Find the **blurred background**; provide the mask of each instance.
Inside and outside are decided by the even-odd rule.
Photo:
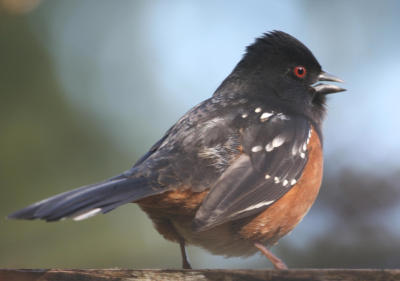
[[[179,268],[181,263],[178,245],[164,240],[154,229],[150,221],[134,204],[126,205],[106,215],[100,215],[82,222],[64,221],[56,223],[5,220],[6,215],[33,202],[66,190],[105,179],[127,169],[188,109],[210,96],[239,60],[246,46],[263,33],[276,29],[292,34],[308,46],[326,70],[344,79],[347,92],[329,96],[329,112],[324,126],[325,174],[320,196],[310,212],[299,226],[272,250],[292,267],[357,267],[392,268],[400,266],[400,128],[399,51],[400,1],[120,1],[0,0],[0,268],[112,268]],[[265,268],[271,265],[259,254],[247,259],[216,257],[196,247],[188,247],[189,256],[194,268]]]

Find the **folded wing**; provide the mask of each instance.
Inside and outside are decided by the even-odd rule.
[[[265,113],[266,120],[262,122],[254,122],[242,130],[242,140],[243,152],[226,171],[222,174],[205,199],[196,214],[194,226],[197,231],[202,231],[225,222],[241,218],[258,213],[267,208],[291,189],[300,177],[306,164],[308,156],[307,144],[311,135],[310,131],[311,127],[308,121],[302,116],[289,116],[273,113]]]

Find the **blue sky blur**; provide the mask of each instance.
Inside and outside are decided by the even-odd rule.
[[[286,31],[303,41],[313,52],[326,70],[343,78],[348,92],[330,97],[328,115],[325,126],[325,149],[328,156],[334,152],[335,164],[357,166],[364,170],[377,167],[397,169],[400,132],[397,128],[400,115],[398,108],[400,97],[396,80],[400,63],[398,52],[400,19],[395,12],[400,10],[400,3],[396,1],[238,1],[234,2],[214,1],[122,1],[115,2],[99,1],[56,1],[31,18],[37,35],[48,48],[53,56],[56,72],[65,90],[66,98],[75,106],[96,116],[101,126],[109,130],[116,140],[128,148],[132,140],[142,145],[143,150],[147,148],[144,140],[150,136],[155,140],[181,115],[192,106],[211,95],[220,82],[226,77],[243,54],[245,47],[264,32],[276,29]],[[133,119],[143,119],[143,129],[138,136],[130,125]]]

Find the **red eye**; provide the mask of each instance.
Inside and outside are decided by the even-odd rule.
[[[301,66],[297,66],[293,68],[295,69],[293,70],[295,75],[300,78],[304,78],[305,77],[307,72],[305,67]]]

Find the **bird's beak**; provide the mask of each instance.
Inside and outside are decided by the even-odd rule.
[[[325,95],[328,94],[345,91],[347,90],[336,85],[331,84],[327,84],[319,83],[317,84],[312,86],[316,92],[316,93]],[[337,77],[326,72],[322,71],[318,76],[318,82],[321,81],[329,81],[343,83],[344,81]]]

